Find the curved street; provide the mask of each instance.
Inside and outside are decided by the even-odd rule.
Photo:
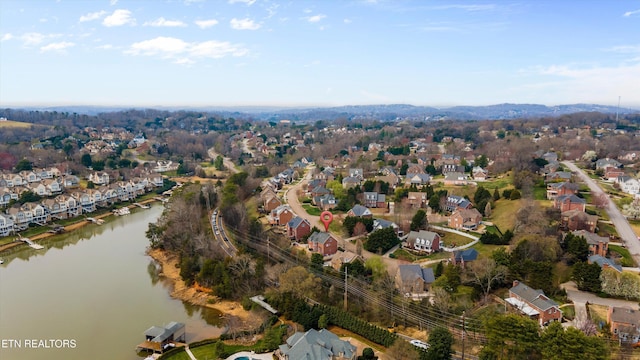
[[[629,251],[634,259],[635,263],[640,265],[640,241],[629,224],[626,218],[622,214],[610,197],[606,195],[608,202],[606,209],[611,221],[615,227],[621,240]],[[593,179],[592,179],[581,169],[577,167],[574,163],[567,161],[563,161],[562,164],[568,167],[571,171],[579,176],[581,180],[587,184],[594,196],[598,194],[606,194]]]

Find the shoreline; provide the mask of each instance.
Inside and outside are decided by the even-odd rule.
[[[210,308],[219,311],[225,317],[233,317],[239,320],[230,322],[233,326],[232,331],[252,330],[260,326],[263,320],[260,316],[257,316],[249,310],[245,310],[239,302],[226,300],[221,300],[193,286],[187,286],[180,276],[179,262],[177,255],[169,253],[160,249],[149,249],[145,252],[157,263],[161,266],[160,276],[170,280],[172,287],[170,293],[170,297],[187,302],[192,305],[200,306]],[[228,322],[226,326],[231,326]]]
[[[64,226],[64,233],[72,232],[85,226],[93,223],[85,219],[82,219],[80,214],[77,222],[66,226]],[[14,241],[0,246],[0,254],[8,250],[12,249],[21,245],[26,245],[24,242],[16,240]],[[58,235],[60,235],[48,232],[44,232],[30,237],[28,238],[32,241],[37,242],[43,239]],[[93,216],[93,218],[98,219],[102,219],[111,216],[115,216],[113,212],[106,212],[99,215]],[[157,201],[156,199],[146,199],[148,200],[141,201],[140,204],[146,204]],[[136,205],[130,204],[125,206],[131,209]],[[17,235],[17,233],[13,235]]]

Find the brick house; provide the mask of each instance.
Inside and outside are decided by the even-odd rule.
[[[449,217],[448,222],[448,226],[455,229],[474,230],[478,227],[482,220],[482,215],[477,209],[473,208],[471,209],[463,209],[457,210]]]
[[[615,181],[618,177],[626,175],[625,174],[623,169],[611,167],[606,167],[605,170],[604,178],[610,181]]]
[[[640,342],[640,311],[628,308],[620,307],[609,307],[607,314],[607,321],[610,325],[611,333],[622,342],[636,343]]]
[[[405,265],[399,265],[395,277],[395,283],[401,294],[409,295],[414,294],[422,294],[426,292],[430,289],[431,284],[436,280],[432,268],[423,268],[416,264],[407,264]]]
[[[270,222],[271,225],[286,225],[295,215],[292,210],[288,205],[281,205],[271,211]]]
[[[386,207],[386,195],[375,192],[364,192],[364,206],[371,208],[382,208]]]
[[[445,210],[449,212],[453,212],[459,209],[470,209],[474,206],[469,200],[463,197],[454,195],[449,195],[446,199],[445,206]]]
[[[554,208],[558,209],[563,212],[574,210],[578,210],[584,212],[586,208],[586,201],[583,199],[576,196],[577,195],[566,195],[558,196],[554,201]]]
[[[423,208],[427,206],[428,204],[429,199],[427,197],[427,193],[423,192],[409,192],[408,195],[408,200],[410,205],[415,208]]]
[[[579,210],[569,210],[571,211],[566,211],[561,214],[561,228],[566,229],[571,231],[580,230],[585,230],[592,233],[596,231],[598,219],[598,215],[591,215],[586,213]]]
[[[548,200],[555,200],[558,196],[567,195],[575,195],[578,191],[579,186],[577,184],[568,182],[558,182],[556,183],[548,183],[546,190],[546,196]]]
[[[589,246],[589,255],[598,255],[606,257],[608,250],[609,238],[607,237],[600,236],[594,233],[583,230],[578,230],[576,231],[572,231],[572,234],[576,236],[585,238],[586,241]]]
[[[269,197],[264,199],[264,201],[263,206],[264,210],[269,212],[277,208],[277,207],[282,205],[282,201],[276,196],[271,196]]]
[[[372,214],[371,210],[364,206],[360,205],[354,205],[354,207],[347,212],[347,216],[351,217],[368,218],[372,218],[373,214]]]
[[[338,245],[337,241],[330,233],[324,232],[314,232],[308,239],[308,246],[310,251],[316,252],[321,254],[325,256],[336,254]]]
[[[440,245],[441,239],[439,234],[429,231],[422,230],[418,231],[412,231],[408,234],[406,242],[406,246],[411,249],[418,251],[429,253],[429,254],[440,250]]]
[[[546,325],[553,321],[561,321],[562,313],[557,303],[546,296],[542,290],[536,290],[531,288],[525,284],[515,280],[513,283],[513,287],[509,289],[509,297],[505,301],[510,304],[520,312],[534,320],[538,320],[540,326]]]
[[[302,239],[309,234],[311,230],[311,226],[308,220],[302,218],[297,216],[290,220],[287,224],[287,233],[290,238],[298,241]]]

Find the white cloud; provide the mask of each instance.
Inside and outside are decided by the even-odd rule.
[[[62,52],[67,48],[75,46],[75,44],[71,42],[59,42],[57,43],[52,43],[47,45],[40,48],[40,52],[45,53],[43,52],[54,51]]]
[[[606,50],[606,51],[619,53],[628,54],[640,53],[640,45],[623,45],[619,46],[615,46]]]
[[[36,46],[48,39],[59,37],[62,35],[58,34],[44,34],[34,32],[26,33],[18,37],[23,41],[23,45],[26,47]]]
[[[10,40],[14,37],[13,36],[11,33],[7,33],[3,35],[0,41],[5,41]]]
[[[260,29],[261,25],[248,18],[240,19],[233,18],[230,22],[230,24],[233,29],[240,30],[255,30]]]
[[[110,4],[111,6],[115,6],[118,2],[118,0],[110,0]]]
[[[96,47],[96,49],[108,50],[113,49],[113,45],[109,44],[104,44],[106,45],[101,45]]]
[[[255,0],[229,0],[228,2],[229,4],[242,3],[247,5],[248,6],[254,5],[253,4],[257,1]]]
[[[629,17],[633,16],[637,14],[640,14],[640,9],[637,10],[629,11],[628,11],[623,14],[624,17]]]
[[[320,14],[312,16],[306,18],[308,22],[312,23],[316,23],[320,21],[327,16],[323,15],[325,14]]]
[[[161,17],[151,22],[146,22],[143,24],[144,26],[163,27],[183,27],[187,26],[184,22],[177,20],[168,20],[163,17]]]
[[[79,19],[79,22],[86,22],[96,20],[101,18],[108,13],[102,9],[101,11],[89,13],[81,16]]]
[[[219,23],[218,20],[214,19],[209,19],[207,20],[197,20],[196,19],[195,24],[202,29],[204,29],[212,27],[218,24]]]
[[[136,21],[131,15],[132,15],[131,11],[124,9],[117,9],[110,15],[106,17],[103,21],[102,25],[109,27],[120,26],[129,24],[130,25],[135,25]]]
[[[473,12],[474,11],[481,11],[492,10],[496,8],[496,4],[448,4],[450,5],[435,6],[431,9],[437,10],[441,10],[456,9]]]
[[[202,59],[206,58],[215,59],[222,58],[228,56],[243,56],[247,54],[248,50],[240,45],[213,40],[209,41],[189,43],[181,39],[169,37],[158,37],[156,38],[132,44],[125,53],[134,55],[158,56],[168,59],[173,59],[175,63],[184,64],[190,64],[196,61],[192,59]]]
[[[347,18],[346,18],[343,20],[344,24],[351,24],[352,22],[352,20]]]

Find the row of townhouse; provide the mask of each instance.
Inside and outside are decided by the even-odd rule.
[[[162,177],[152,176],[145,178],[136,178],[129,181],[120,181],[113,184],[95,189],[90,189],[75,191],[68,194],[61,194],[54,197],[45,199],[41,203],[30,202],[21,205],[17,204],[7,209],[6,213],[0,213],[0,236],[6,236],[26,229],[32,224],[43,226],[52,221],[69,218],[96,211],[99,208],[107,207],[116,203],[132,200],[156,187],[162,186]]]

